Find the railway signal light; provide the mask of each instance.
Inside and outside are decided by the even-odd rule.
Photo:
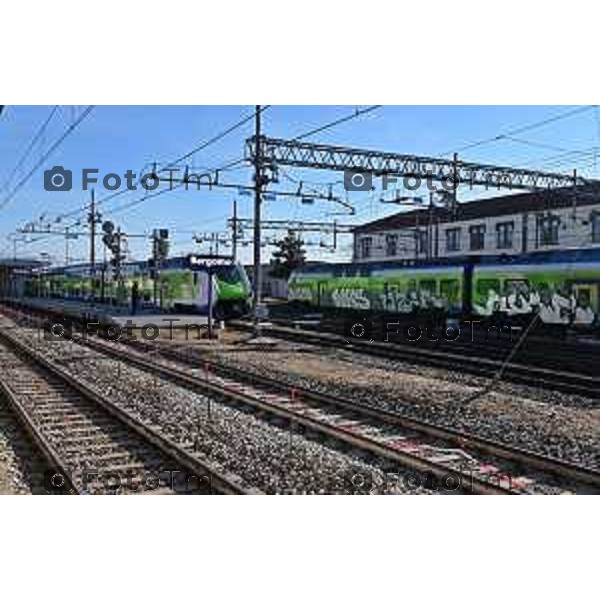
[[[169,251],[169,241],[165,239],[158,239],[156,245],[156,256],[159,260],[163,260],[167,258]]]

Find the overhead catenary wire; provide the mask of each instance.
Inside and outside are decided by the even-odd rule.
[[[224,131],[204,142],[195,148],[179,157],[165,166],[160,170],[166,170],[187,159],[204,149],[217,142],[255,118],[254,114],[242,119]],[[355,119],[380,107],[382,105],[374,105],[363,109],[356,109],[354,113],[325,124],[315,129],[308,131],[295,139],[302,139],[311,136],[349,121]],[[142,203],[149,199],[177,189],[181,185],[177,185],[172,188],[153,193],[147,194],[130,202],[115,208],[106,214],[112,214],[123,211]],[[215,172],[231,169],[244,163],[246,159],[242,158],[230,162],[219,168],[212,168],[209,170]],[[127,192],[131,190],[120,190],[106,197],[97,200],[96,205],[100,205],[107,201]],[[65,218],[76,215],[89,209],[89,205],[84,207],[59,216],[57,219]],[[271,106],[267,105],[260,108],[261,114]],[[38,241],[42,238],[35,238]]]
[[[230,127],[202,143],[190,151],[187,152],[160,169],[164,171],[172,167],[214,144],[221,140],[255,118],[253,113],[247,117],[243,118]],[[221,167],[212,167],[202,168],[210,173],[212,172],[230,170],[234,167],[245,162],[245,158],[240,158],[228,162]],[[96,206],[102,205],[106,202],[130,191],[136,191],[125,188],[102,198],[96,200]],[[69,216],[88,211],[91,207],[91,203],[82,208],[71,212]],[[260,109],[263,112],[270,108],[270,105],[266,105]],[[136,204],[143,201],[143,199],[138,199],[132,204]],[[62,218],[66,218],[63,214]],[[115,210],[121,210],[120,208]]]
[[[314,128],[292,138],[292,141],[298,141],[312,136],[335,127],[344,123],[348,122],[382,107],[382,105],[372,105],[362,109],[356,108],[354,112],[341,118],[336,119],[318,127]],[[295,184],[304,184],[305,182],[295,178],[282,169],[283,176]],[[329,185],[312,183],[305,187],[310,191],[315,192],[316,188],[313,186],[320,185]]]
[[[58,110],[58,105],[55,105],[51,110],[49,114],[32,138],[30,142],[23,153],[2,187],[2,191],[4,191],[8,188],[14,177],[31,153],[33,149],[48,127],[51,121]]]
[[[14,197],[16,194],[44,163],[47,159],[64,141],[70,134],[74,132],[81,122],[92,112],[95,107],[91,104],[80,115],[63,133],[50,147],[27,173],[12,189],[8,195],[0,203],[0,210],[4,208]]]
[[[543,127],[547,125],[594,109],[596,105],[588,105],[576,108],[551,117],[546,118],[536,122],[513,128],[497,135],[474,142],[468,144],[439,154],[439,156],[446,155],[455,152],[460,152],[484,145],[504,140],[511,136],[515,136],[525,132],[538,128]]]
[[[187,159],[221,140],[255,118],[254,112],[250,115],[241,119],[223,131],[203,142],[193,149],[180,156],[166,165],[160,170],[166,170]],[[172,189],[168,188],[155,193],[146,194],[144,196],[124,205],[117,207],[107,214],[112,214],[116,212],[120,212],[143,202],[148,199],[174,190],[181,186],[177,185]],[[238,159],[227,161],[222,167],[213,167],[205,169],[209,172],[213,172],[231,170],[237,166],[246,162],[246,158],[238,158]],[[96,207],[101,205],[112,199],[134,190],[124,188],[97,200],[96,201]],[[60,219],[69,218],[79,214],[85,214],[91,207],[91,203],[80,208],[57,216],[56,219]],[[266,105],[261,108],[261,112],[268,110],[271,105]],[[41,241],[43,237],[38,237],[35,241]]]
[[[441,157],[452,152],[460,152],[486,144],[502,141],[507,141],[534,147],[542,147],[563,152],[564,150],[564,160],[558,162],[565,162],[567,156],[583,155],[582,156],[592,155],[592,160],[596,159],[598,148],[594,147],[590,150],[570,150],[515,137],[518,135],[550,124],[568,118],[593,110],[596,116],[598,113],[598,109],[597,105],[587,105],[574,108],[556,115],[531,123],[519,126],[506,131],[495,136],[474,142],[453,150],[437,154]],[[372,212],[372,206],[368,206],[366,210],[358,211],[355,216],[356,218],[368,212]],[[569,164],[570,168],[576,166],[583,168],[588,164],[586,163],[573,164],[572,159]],[[600,142],[600,121],[598,121],[598,138]]]
[[[164,166],[163,170],[171,167],[180,162],[189,158],[193,155],[205,149],[211,145],[219,141],[231,133],[235,131],[247,123],[254,120],[255,116],[254,111],[253,113],[239,121],[219,134],[201,144],[192,150],[186,153],[165,167]],[[261,106],[259,113],[261,114],[270,108],[270,105]]]
[[[292,141],[298,141],[322,132],[344,123],[350,121],[375,110],[382,107],[382,105],[373,105],[363,109],[356,109],[354,113],[335,120],[299,135],[293,138]]]

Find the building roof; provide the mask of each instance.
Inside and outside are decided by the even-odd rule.
[[[439,257],[426,261],[417,261],[413,259],[401,259],[374,261],[362,263],[320,263],[308,264],[298,268],[295,272],[308,273],[334,274],[338,276],[355,277],[359,276],[366,277],[373,273],[381,270],[398,269],[408,269],[461,268],[465,266],[474,264],[489,265],[538,265],[564,263],[597,263],[600,259],[600,248],[580,248],[572,249],[545,251],[537,250],[516,255],[487,255],[477,256],[465,254],[451,257]]]
[[[434,217],[443,222],[454,220],[459,221],[479,219],[483,218],[570,207],[575,201],[578,206],[585,205],[600,204],[600,192],[573,193],[573,188],[568,189],[522,193],[466,202],[458,204],[455,218],[451,219],[452,215],[449,210],[437,207],[433,209]],[[427,218],[428,213],[427,209],[416,209],[399,213],[358,226],[352,230],[356,233],[365,233],[404,228],[415,228],[417,215]]]

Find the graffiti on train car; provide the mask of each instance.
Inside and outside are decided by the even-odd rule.
[[[360,288],[345,288],[335,288],[331,293],[331,298],[333,306],[337,308],[343,308],[361,310],[368,310],[372,308],[370,299],[364,289]]]
[[[590,304],[588,297],[584,294],[577,294],[558,289],[547,288],[539,291],[535,288],[517,290],[513,288],[505,293],[499,294],[491,287],[487,293],[487,297],[484,302],[474,304],[475,312],[482,316],[490,316],[496,313],[502,313],[512,316],[532,314],[538,313],[541,321],[548,324],[577,325],[588,326],[594,323],[597,316]]]

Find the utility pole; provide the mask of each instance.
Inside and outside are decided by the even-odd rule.
[[[152,236],[152,254],[154,275],[153,280],[153,299],[154,307],[157,308],[158,304],[157,299],[158,301],[158,230],[154,228]]]
[[[261,209],[263,185],[262,145],[261,134],[261,109],[260,105],[256,105],[255,110],[255,129],[256,151],[254,161],[254,175],[255,193],[254,216],[254,294],[253,309],[255,325],[255,334],[259,335],[259,313],[261,301],[262,282],[261,263]]]
[[[95,204],[95,189],[92,187],[91,194],[91,203],[89,216],[90,232],[90,266],[91,290],[91,297],[92,303],[94,302],[96,290],[96,280],[95,257],[95,242],[97,218]]]
[[[237,259],[237,242],[238,232],[237,209],[237,200],[233,200],[233,219],[232,242],[232,257],[234,263]]]
[[[65,266],[69,266],[69,228],[67,225],[65,228]]]
[[[458,177],[458,154],[454,152],[453,159],[453,180],[452,203],[452,219],[456,221],[458,209],[458,184],[459,186]]]
[[[163,287],[160,278],[160,273],[162,268],[163,262],[167,259],[169,250],[169,233],[168,229],[154,229],[152,235],[153,293],[153,301],[156,308],[163,306]]]
[[[333,222],[333,249],[334,251],[337,250],[337,222],[335,219]]]
[[[89,216],[90,226],[90,270],[93,280],[95,273],[95,246],[96,224],[97,218],[95,208],[95,191],[93,188],[91,191],[91,204]]]
[[[433,196],[434,192],[432,190],[430,193],[428,211],[427,239],[427,260],[431,260],[433,256],[433,211],[434,207],[433,200]]]
[[[213,340],[213,287],[214,277],[212,264],[207,264],[208,287],[207,291],[208,309],[208,332],[209,340]]]
[[[415,255],[414,257],[416,263],[419,259],[420,247],[420,228],[419,213],[418,209],[415,213],[415,231],[414,242]]]
[[[115,256],[115,268],[116,290],[116,300],[117,306],[120,300],[121,286],[121,261],[122,239],[122,235],[120,226],[118,226],[116,235],[117,243],[116,247],[117,249]]]

